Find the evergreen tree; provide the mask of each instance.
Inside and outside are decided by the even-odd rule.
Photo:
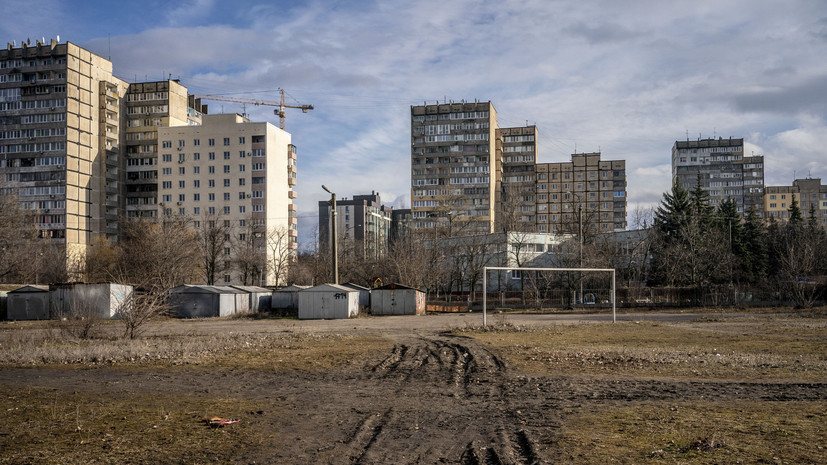
[[[738,274],[746,255],[746,250],[743,239],[743,231],[742,216],[738,211],[738,207],[736,201],[729,197],[719,204],[716,210],[713,223],[720,234],[720,236],[726,240],[726,246],[729,253],[727,272],[728,276],[723,281],[727,281],[731,282],[735,280],[735,275]]]
[[[764,224],[753,206],[749,209],[747,217],[743,227],[743,244],[745,253],[739,265],[742,279],[752,284],[756,284],[764,280],[767,275],[768,258],[767,241],[767,228]],[[771,217],[773,223],[775,219]]]
[[[795,195],[793,195],[792,201],[788,210],[789,219],[788,226],[796,233],[800,232],[802,226],[804,222],[802,212],[799,204]]]
[[[692,213],[692,208],[687,190],[682,185],[677,177],[673,184],[671,191],[663,194],[663,199],[660,205],[655,212],[654,219],[654,226],[657,232],[669,238],[676,238],[682,228],[689,223]]]
[[[710,204],[710,198],[709,194],[702,186],[702,179],[700,169],[697,173],[696,183],[690,193],[690,200],[692,207],[692,212],[701,225],[708,225],[711,221],[714,208]]]

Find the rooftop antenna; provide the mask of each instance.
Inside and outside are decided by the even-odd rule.
[[[688,143],[689,141],[688,128],[684,131],[686,131],[686,139]]]
[[[112,61],[111,60],[111,35],[112,34],[108,33],[108,60]],[[58,40],[59,42],[59,37]]]

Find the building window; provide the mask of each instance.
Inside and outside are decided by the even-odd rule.
[[[230,207],[228,206],[224,206],[223,211],[225,215],[229,215],[230,213]]]
[[[179,167],[179,175],[185,175],[185,167]]]
[[[193,154],[193,160],[195,161],[199,161],[200,159],[200,153],[196,152],[194,153]]]
[[[179,194],[179,198],[178,201],[180,202],[184,202],[185,200],[185,194]]]
[[[208,155],[209,160],[215,160],[215,152],[209,152]]]
[[[172,187],[172,182],[170,181],[163,181],[162,186],[163,189],[171,189]]]
[[[229,192],[225,192],[223,195],[224,201],[230,201],[230,194]]]
[[[213,166],[209,166],[208,169],[208,173],[210,174],[214,174],[215,172],[215,167]]]
[[[212,202],[213,201],[215,200],[215,194],[213,193],[209,193],[208,196],[208,200]]]
[[[246,179],[244,178],[239,178],[238,186],[244,186],[246,182]]]
[[[163,154],[162,156],[162,160],[165,162],[171,162],[172,158],[171,154]]]
[[[196,146],[200,146],[200,140],[198,139],[194,139],[193,141],[193,145]]]
[[[212,188],[215,187],[215,181],[214,179],[210,179],[209,181],[208,179],[208,187]]]
[[[193,169],[193,173],[196,174],[200,174],[200,167],[198,166],[194,166]]]
[[[242,136],[240,137],[239,138],[239,144],[245,144],[246,140],[247,139],[243,136]]]
[[[223,170],[224,168],[224,173],[230,173],[230,165],[224,165]]]
[[[239,172],[244,172],[246,168],[246,166],[242,164],[240,164],[239,167]]]
[[[184,189],[185,187],[185,181],[181,180],[180,182],[179,180],[179,187],[180,189]]]
[[[243,214],[246,213],[246,207],[242,205],[243,206],[239,206],[239,213]]]
[[[230,139],[231,138],[227,137],[223,139],[223,145],[225,146],[229,146],[230,144]]]
[[[229,151],[225,151],[223,156],[225,160],[229,160],[230,158],[230,153]]]
[[[195,193],[194,195],[193,193],[193,200],[197,202],[198,201],[200,201],[200,195],[199,193]]]
[[[230,179],[224,179],[224,187],[230,187]]]
[[[243,150],[239,152],[239,157],[241,158],[245,158],[246,156],[246,152]]]
[[[215,139],[211,138],[209,139],[208,140],[208,145],[210,146],[214,146],[215,144]]]

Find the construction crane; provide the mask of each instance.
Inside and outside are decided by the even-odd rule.
[[[279,107],[274,112],[280,119],[280,128],[285,130],[285,108],[292,108],[301,109],[303,113],[314,109],[314,105],[291,105],[285,104],[285,91],[279,87],[278,91],[280,94],[280,101],[276,101],[256,99],[241,98],[217,95],[201,94],[196,95],[195,97],[204,100],[222,101],[248,104],[252,104],[256,106],[262,105]]]

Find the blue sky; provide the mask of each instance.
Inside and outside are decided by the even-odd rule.
[[[342,198],[378,190],[386,202],[408,207],[410,190],[409,105],[448,100],[492,100],[498,112],[501,127],[537,123],[539,162],[567,161],[572,152],[602,151],[604,159],[626,159],[629,209],[654,207],[670,185],[670,153],[674,140],[703,137],[744,137],[748,152],[766,156],[766,184],[778,186],[809,175],[827,180],[827,2],[807,0],[629,1],[508,0],[502,1],[391,1],[285,2],[200,0],[179,2],[6,0],[0,30],[6,41],[56,37],[71,41],[113,60],[115,74],[129,82],[177,77],[193,92],[277,100],[275,88],[285,88],[290,102],[316,105],[310,113],[288,112],[287,128],[298,148],[300,241],[311,241],[319,201],[327,197],[319,185],[326,184]],[[270,107],[246,108],[252,119],[278,124]],[[242,112],[241,105],[211,101],[211,112]]]

